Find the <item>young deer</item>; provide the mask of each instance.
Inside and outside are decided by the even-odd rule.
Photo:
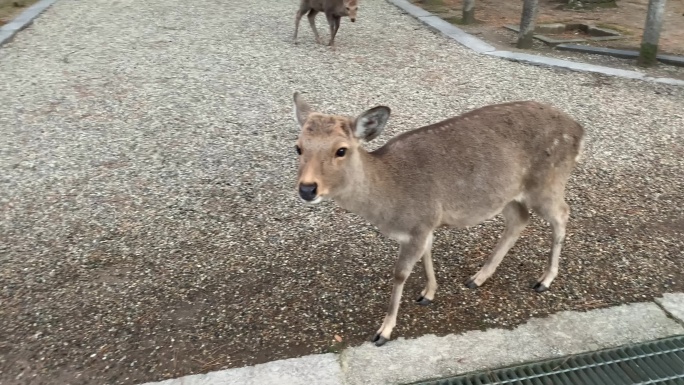
[[[298,12],[296,13],[294,39],[296,44],[299,24],[302,16],[308,13],[308,19],[317,43],[321,43],[316,27],[315,22],[316,15],[320,12],[324,12],[330,27],[330,37],[329,46],[333,46],[335,37],[340,25],[341,17],[348,16],[352,22],[355,22],[358,8],[358,0],[301,0]]]
[[[584,135],[583,128],[568,115],[552,107],[531,101],[486,106],[447,120],[400,134],[375,151],[366,152],[359,141],[370,141],[380,135],[390,115],[390,107],[376,106],[355,118],[315,113],[299,94],[294,93],[295,118],[302,129],[295,148],[299,154],[298,189],[301,199],[309,203],[318,203],[324,198],[332,199],[342,208],[360,215],[378,227],[383,234],[399,242],[399,256],[394,267],[393,284],[387,316],[372,340],[379,347],[389,340],[395,324],[404,284],[415,263],[422,257],[427,283],[416,302],[427,306],[434,298],[437,287],[431,256],[433,231],[440,226],[468,227],[476,225],[501,213],[507,226],[484,266],[465,283],[471,289],[481,286],[493,273],[528,223],[530,208],[550,223],[553,232],[552,245],[546,268],[534,287],[537,292],[547,291],[556,275],[570,209],[563,198],[566,184],[580,154]]]

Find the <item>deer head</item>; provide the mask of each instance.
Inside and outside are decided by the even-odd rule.
[[[300,125],[301,131],[296,146],[296,150],[299,156],[298,189],[300,197],[307,203],[318,203],[324,198],[332,198],[344,192],[354,180],[354,176],[362,171],[362,157],[365,151],[361,145],[361,141],[369,141],[379,136],[385,126],[390,114],[390,107],[378,106],[365,111],[356,118],[318,113],[313,111],[297,91],[294,95],[294,108],[295,120]]]

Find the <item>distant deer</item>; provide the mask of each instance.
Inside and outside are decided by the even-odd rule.
[[[295,30],[293,39],[296,43],[299,25],[302,16],[308,13],[308,18],[310,25],[315,37],[316,42],[321,43],[315,23],[316,15],[320,12],[324,12],[326,16],[330,29],[330,37],[329,46],[334,46],[334,40],[340,25],[341,17],[348,16],[352,22],[355,22],[358,8],[358,0],[301,0],[299,9],[296,14],[295,21]]]
[[[363,217],[378,227],[383,234],[399,242],[399,256],[394,267],[393,284],[388,311],[384,321],[372,340],[378,347],[388,341],[395,324],[404,284],[416,262],[422,258],[427,282],[417,302],[422,305],[431,304],[437,288],[431,255],[434,230],[441,226],[465,227],[476,225],[501,213],[505,221],[505,230],[485,265],[465,283],[471,289],[479,287],[491,276],[529,221],[529,209],[533,210],[550,223],[553,233],[551,250],[545,270],[533,288],[538,292],[547,291],[558,272],[559,258],[570,211],[564,198],[566,185],[580,155],[584,134],[582,126],[566,114],[550,106],[531,101],[491,105],[427,126],[397,135],[376,151],[367,152],[359,142],[372,140],[380,135],[390,115],[390,108],[383,106],[374,107],[354,118],[314,112],[299,94],[294,93],[295,118],[301,129],[296,148],[299,155],[298,190],[301,200],[315,204],[326,198],[334,200],[339,206]]]

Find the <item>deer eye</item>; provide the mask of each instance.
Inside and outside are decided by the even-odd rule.
[[[346,154],[347,148],[343,148],[345,147],[338,149],[335,154],[336,157],[344,157]]]
[[[301,155],[302,153],[301,149],[300,147],[296,145],[295,148],[298,155]]]

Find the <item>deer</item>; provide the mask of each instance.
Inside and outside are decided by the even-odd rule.
[[[559,260],[570,212],[565,196],[566,185],[581,155],[584,141],[584,128],[567,114],[551,106],[534,101],[522,101],[488,105],[436,123],[407,131],[393,137],[375,151],[366,151],[362,144],[377,138],[383,131],[391,112],[389,107],[380,105],[369,109],[355,117],[315,112],[298,92],[294,92],[294,116],[300,130],[295,147],[298,157],[297,190],[302,202],[314,205],[327,198],[345,210],[361,216],[399,244],[398,257],[393,268],[393,281],[388,310],[380,327],[370,340],[379,347],[389,340],[394,329],[404,285],[415,264],[422,259],[426,284],[415,303],[426,306],[432,304],[438,287],[432,261],[433,232],[440,227],[466,228],[480,224],[501,214],[505,223],[505,229],[484,265],[464,283],[470,289],[477,289],[492,275],[528,223],[531,210],[547,221],[552,231],[552,244],[544,271],[532,288],[537,292],[547,291],[558,273]]]
[[[324,12],[328,22],[330,30],[330,39],[328,45],[334,47],[334,40],[340,26],[342,16],[348,16],[351,22],[355,22],[358,9],[358,0],[301,0],[300,5],[295,18],[295,29],[293,39],[296,45],[299,25],[302,16],[308,13],[307,17],[315,37],[316,42],[321,44],[321,40],[317,31],[315,23],[315,18],[319,12]]]

